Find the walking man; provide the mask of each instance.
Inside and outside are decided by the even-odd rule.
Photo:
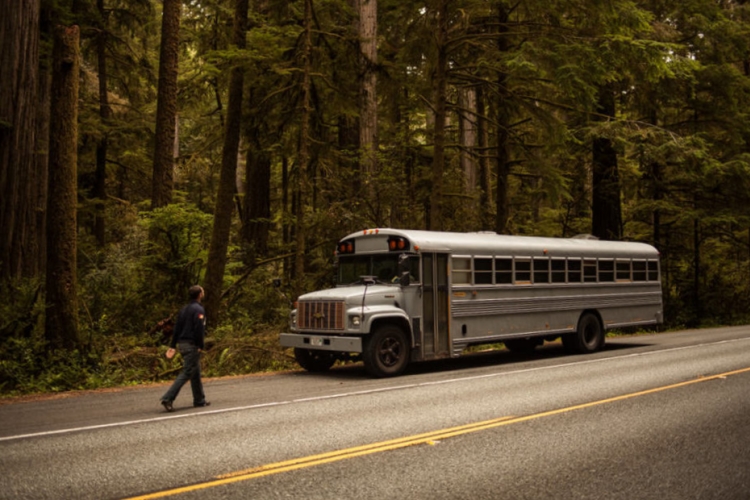
[[[210,403],[205,400],[200,371],[200,361],[201,353],[204,347],[205,326],[206,320],[205,311],[201,303],[204,293],[203,287],[194,284],[189,290],[190,302],[182,308],[178,315],[174,329],[169,351],[167,353],[168,358],[174,357],[176,347],[183,359],[183,368],[175,381],[166,393],[161,397],[161,403],[168,412],[174,411],[173,402],[184,384],[190,381],[193,398],[193,407],[207,407]]]

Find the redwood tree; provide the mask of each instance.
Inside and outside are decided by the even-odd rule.
[[[600,239],[609,240],[621,240],[621,224],[620,187],[617,154],[610,138],[600,136],[593,139],[593,160],[592,164],[593,172],[592,195],[592,234]],[[615,113],[615,94],[611,85],[602,85],[599,91],[598,111],[602,120],[608,117],[614,119]]]
[[[41,235],[36,233],[36,202],[43,178],[35,167],[35,135],[36,131],[39,49],[40,31],[39,27],[40,1],[13,2],[13,8],[4,8],[0,21],[0,77],[2,88],[0,92],[0,229],[0,278],[11,278],[36,275],[39,271]]]
[[[152,196],[152,208],[163,207],[172,201],[175,133],[177,111],[177,94],[179,39],[181,0],[164,0],[163,5],[157,105],[154,154],[153,159]]]
[[[435,126],[434,133],[434,151],[432,171],[432,188],[430,202],[430,216],[429,229],[434,230],[441,230],[443,223],[442,207],[443,203],[443,177],[445,169],[445,156],[447,104],[448,56],[448,0],[440,0],[436,8],[437,26],[436,40],[437,48],[437,53],[434,83]]]
[[[75,26],[70,27],[58,26],[54,32],[52,91],[51,98],[49,156],[49,188],[47,233],[46,318],[45,333],[47,338],[54,346],[73,349],[78,345],[77,266],[76,256],[77,248],[76,214],[77,208],[77,176],[78,96],[80,67],[79,28]]]
[[[244,68],[237,64],[231,71],[221,171],[217,198],[214,214],[214,221],[205,280],[206,298],[205,303],[208,318],[213,322],[217,317],[220,303],[224,272],[227,259],[227,253],[233,208],[233,201],[236,191],[236,177],[241,127],[242,102],[244,79]],[[236,0],[233,33],[233,43],[239,49],[244,49],[246,45],[246,30],[249,0]]]
[[[360,163],[362,178],[367,188],[365,192],[370,196],[374,193],[372,182],[377,170],[377,134],[378,130],[377,123],[378,118],[377,105],[377,75],[376,71],[377,59],[377,0],[357,0],[359,14],[358,22],[361,68],[360,101],[360,144],[362,157]]]

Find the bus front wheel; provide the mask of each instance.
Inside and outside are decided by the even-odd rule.
[[[295,348],[294,351],[295,358],[298,364],[307,371],[314,372],[322,372],[326,371],[332,367],[336,359],[334,355],[324,351]]]
[[[365,367],[370,374],[376,377],[383,377],[396,376],[403,372],[409,362],[410,350],[406,335],[400,327],[393,325],[383,325],[375,330],[371,336],[366,342],[363,357]]]
[[[563,336],[563,343],[566,350],[570,352],[583,354],[596,352],[602,348],[605,342],[605,336],[603,328],[597,316],[591,313],[585,313],[579,320],[577,331],[571,334]]]

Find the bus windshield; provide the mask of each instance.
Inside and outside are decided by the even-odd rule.
[[[398,270],[399,254],[388,253],[390,254],[342,256],[339,259],[337,281],[337,285],[347,285],[356,283],[361,281],[361,276],[373,276],[379,281],[383,283],[391,283],[398,284],[399,275]],[[418,257],[410,257],[409,261],[411,270],[412,279],[418,275]]]

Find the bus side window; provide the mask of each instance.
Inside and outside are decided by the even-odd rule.
[[[474,284],[480,285],[481,284],[493,284],[493,262],[492,258],[474,258]]]
[[[568,267],[568,283],[580,283],[582,280],[582,272],[581,274],[582,267],[582,263],[580,259],[568,259],[567,263]]]
[[[513,284],[513,262],[511,258],[495,258],[495,284]]]
[[[552,283],[566,283],[566,261],[563,259],[553,259],[551,262],[551,279]]]
[[[584,260],[584,282],[597,282],[597,260]]]
[[[622,282],[627,282],[631,281],[631,262],[628,260],[617,260],[615,265],[616,267],[616,280]]]
[[[550,283],[549,272],[549,259],[545,257],[541,258],[535,257],[533,261],[534,275],[534,283]]]
[[[452,278],[453,284],[471,284],[471,258],[465,257],[453,257],[452,262]]]
[[[647,265],[646,261],[635,261],[632,263],[633,271],[633,281],[647,281],[647,276],[646,265]]]
[[[514,263],[514,268],[515,272],[514,281],[517,284],[531,284],[531,263],[530,259],[516,259]]]
[[[652,260],[648,260],[648,281],[659,281],[658,261]]]
[[[615,282],[614,265],[614,260],[599,260],[599,282]]]

